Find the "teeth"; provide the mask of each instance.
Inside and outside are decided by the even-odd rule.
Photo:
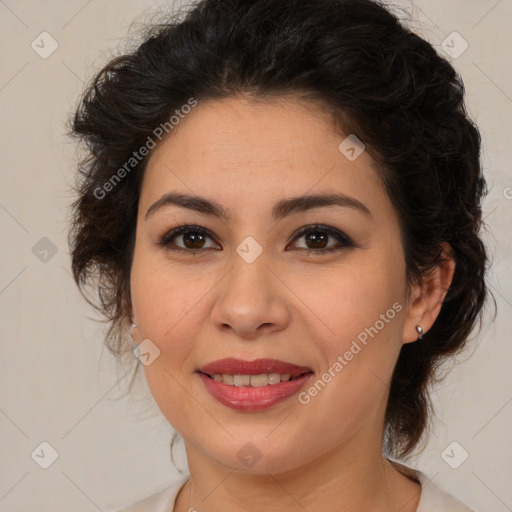
[[[274,385],[291,379],[291,375],[287,374],[269,373],[271,374],[249,375],[237,375],[215,374],[211,377],[217,382],[223,382],[224,384],[233,385],[239,387],[246,387],[250,386],[255,387],[262,387],[268,385]]]
[[[248,375],[234,375],[234,380],[233,384],[236,386],[249,386],[251,377]]]

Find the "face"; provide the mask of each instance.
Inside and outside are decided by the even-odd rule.
[[[133,315],[137,326],[131,333],[149,354],[143,367],[150,390],[166,419],[183,436],[188,452],[233,470],[258,473],[294,470],[326,454],[340,454],[356,446],[380,448],[384,413],[391,374],[402,344],[416,338],[406,302],[405,264],[398,218],[366,151],[354,160],[351,152],[338,149],[346,135],[340,135],[315,107],[292,98],[256,104],[240,98],[200,103],[181,121],[172,135],[153,150],[144,178],[140,197],[131,280]],[[277,374],[269,377],[223,377],[220,383],[200,372],[206,365],[229,357],[248,362],[270,358],[302,368],[271,365],[219,366],[208,373],[241,374]],[[225,216],[197,201],[179,205],[168,194],[194,195],[221,208]],[[244,457],[246,453],[262,458],[252,468]],[[330,196],[330,200],[293,200],[305,196]]]

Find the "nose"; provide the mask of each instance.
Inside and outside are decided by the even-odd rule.
[[[249,263],[235,253],[233,260],[233,266],[226,276],[219,284],[216,302],[212,310],[212,320],[216,328],[226,333],[232,332],[236,337],[254,340],[264,335],[268,335],[286,328],[290,320],[290,293],[288,289],[278,277],[279,273],[263,252],[257,259]]]

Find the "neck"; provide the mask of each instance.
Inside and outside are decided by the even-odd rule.
[[[179,494],[174,511],[179,512],[198,510],[209,512],[237,512],[241,510],[248,512],[266,512],[271,509],[287,512],[295,512],[302,509],[310,512],[335,510],[385,512],[415,512],[419,501],[421,487],[401,473],[382,457],[381,446],[370,447],[364,444],[352,443],[344,449],[326,453],[302,466],[289,471],[259,474],[238,472],[221,466],[190,446],[186,446],[190,472],[190,479]]]

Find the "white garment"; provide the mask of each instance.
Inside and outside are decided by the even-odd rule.
[[[436,485],[424,474],[415,470],[411,470],[422,487],[422,491],[419,504],[416,512],[474,512],[452,496],[442,490]],[[148,497],[130,505],[115,511],[116,512],[173,512],[176,498],[180,490],[189,478],[188,474],[162,490]]]

